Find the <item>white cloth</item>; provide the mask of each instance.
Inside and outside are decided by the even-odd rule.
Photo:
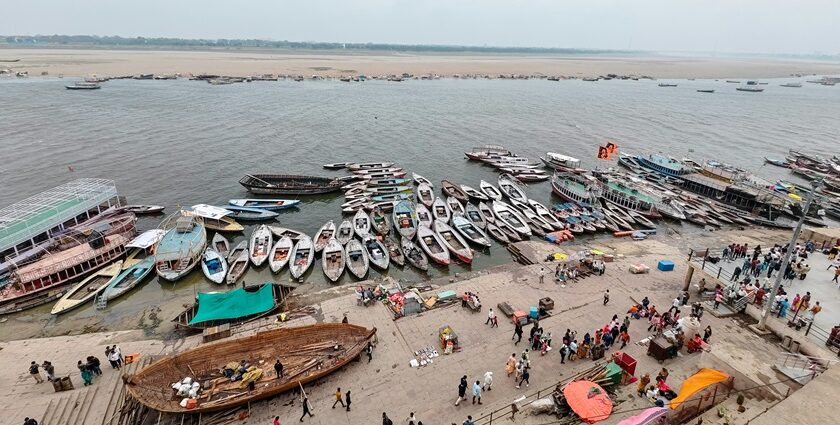
[[[493,379],[493,375],[492,371],[487,371],[484,375],[484,385],[488,387],[492,384]]]
[[[488,318],[490,319],[494,319],[496,316],[495,312],[491,309],[490,309],[488,313]]]

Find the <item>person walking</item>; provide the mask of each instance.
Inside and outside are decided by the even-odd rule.
[[[335,400],[333,406],[332,404],[332,408],[335,408],[336,404],[341,403],[342,407],[346,407],[346,406],[343,400],[343,395],[341,391],[340,387],[336,389],[335,396]]]
[[[87,363],[88,367],[94,375],[98,376],[102,376],[101,364],[98,358],[94,356],[88,356],[87,359]]]
[[[466,420],[464,421],[462,425],[475,425],[475,424],[472,419],[472,416],[470,415],[468,415]]]
[[[368,363],[370,363],[372,359],[372,355],[373,347],[371,342],[369,342],[366,349],[366,353],[368,358]]]
[[[496,314],[492,308],[490,308],[488,314],[487,320],[485,321],[485,325],[490,323],[491,328],[494,327],[498,327],[498,324]]]
[[[473,397],[472,400],[472,404],[476,404],[476,398],[480,406],[482,404],[481,400],[481,396],[482,388],[479,380],[476,380],[472,388]]]
[[[84,365],[80,359],[77,364],[77,368],[79,369],[81,377],[83,381],[84,386],[92,385],[92,374],[85,363]]]
[[[565,364],[565,361],[566,357],[570,350],[568,345],[565,341],[565,338],[559,350],[561,357],[561,364]]]
[[[385,412],[383,412],[382,415],[382,425],[393,425],[393,421],[389,418]]]
[[[708,343],[710,338],[712,335],[712,330],[710,325],[709,325],[705,328],[704,332],[703,341],[706,343]]]
[[[514,342],[516,346],[521,341],[523,333],[522,325],[518,320],[515,324],[514,334],[512,338],[510,339],[513,340],[515,336],[518,339]]]
[[[840,278],[840,267],[838,267],[835,269],[835,273],[833,278],[832,281],[834,283],[840,283],[840,282],[838,282],[838,278]]]
[[[493,375],[493,371],[486,371],[484,375],[484,381],[483,388],[486,392],[492,390]]]
[[[345,394],[346,411],[350,411],[351,399],[351,391],[349,390],[347,390]]]
[[[121,353],[121,349],[116,345],[114,345],[112,349],[112,354],[116,353],[116,359],[118,367],[117,366],[118,369],[122,367],[124,362],[123,357]]]
[[[273,425],[280,425],[279,416],[275,416],[274,418]]]
[[[114,369],[118,369],[116,362],[112,360],[112,350],[111,346],[106,346],[105,353],[105,357],[109,362],[113,370]]]
[[[610,296],[609,289],[606,289],[603,295],[603,305],[605,306],[608,304]]]
[[[625,330],[619,334],[619,338],[622,342],[620,349],[623,349],[627,344],[630,340],[630,338],[629,334],[627,330]]]
[[[310,406],[308,398],[305,393],[303,393],[302,398],[302,402],[303,412],[299,420],[301,422],[303,422],[303,418],[307,415],[311,417],[315,416],[311,413]]]
[[[523,382],[525,383],[527,388],[529,385],[529,376],[530,376],[529,372],[529,368],[525,367],[523,370],[522,377],[520,381],[516,387],[516,389],[519,389]]]
[[[279,379],[279,378],[283,377],[283,369],[284,367],[279,358],[277,358],[275,363],[274,365],[274,369],[276,373],[276,377]]]
[[[29,372],[33,377],[37,384],[38,383],[43,383],[44,381],[42,377],[41,376],[39,369],[39,365],[34,361],[32,361],[29,367]]]
[[[461,379],[458,388],[458,397],[455,403],[455,406],[458,406],[462,400],[465,400],[465,396],[467,387],[467,377],[465,374]]]
[[[116,348],[116,346],[110,350],[109,357],[109,362],[111,363],[112,367],[113,368],[119,370],[121,367],[121,358],[119,353]]]
[[[408,423],[408,425],[417,425],[418,421],[419,422],[416,417],[414,412],[410,412],[410,413],[407,419],[406,420]]]
[[[512,353],[510,357],[507,361],[505,366],[505,370],[508,377],[510,377],[516,370],[516,362],[517,362],[515,353]]]
[[[55,369],[51,362],[47,361],[44,361],[42,365],[47,377],[47,380],[51,382],[55,380]]]

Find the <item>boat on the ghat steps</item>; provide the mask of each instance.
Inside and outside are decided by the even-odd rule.
[[[495,239],[501,243],[505,245],[511,242],[510,241],[505,233],[498,227],[494,224],[488,222],[486,229],[488,234]]]
[[[263,195],[310,195],[330,193],[341,189],[342,182],[336,179],[332,178],[312,176],[292,175],[272,174],[247,174],[238,182],[251,193]]]

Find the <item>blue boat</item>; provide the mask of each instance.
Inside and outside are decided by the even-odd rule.
[[[414,197],[412,192],[403,192],[399,193],[371,196],[372,201],[377,202],[391,201],[410,200]]]
[[[155,268],[154,249],[165,233],[162,229],[153,229],[143,233],[127,244],[126,248],[131,250],[122,265],[122,271],[109,282],[106,287],[96,300],[96,309],[104,309],[108,302],[126,293],[141,283],[151,272]]]
[[[274,211],[295,207],[301,202],[295,199],[229,199],[229,205],[233,206],[251,208],[256,208]]]
[[[156,248],[154,257],[157,274],[162,280],[175,281],[185,276],[200,262],[207,244],[207,238],[203,221],[199,217],[185,215],[181,211],[165,220],[161,226],[166,232]]]
[[[228,205],[223,208],[232,212],[231,216],[238,221],[269,221],[275,219],[279,214],[275,212],[264,209],[258,208],[243,207]]]
[[[663,175],[673,177],[679,177],[694,172],[694,170],[678,160],[658,154],[652,154],[645,156],[640,155],[636,157],[636,159],[640,165]]]

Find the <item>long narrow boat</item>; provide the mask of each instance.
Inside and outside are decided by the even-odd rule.
[[[227,292],[213,292],[205,293],[199,292],[195,302],[176,316],[172,321],[178,330],[199,331],[211,327],[226,324],[233,326],[248,322],[265,316],[279,309],[285,304],[286,298],[298,285],[292,284],[275,284],[270,281],[259,285],[243,286]],[[238,308],[229,308],[235,304]]]
[[[388,215],[385,213],[385,209],[380,207],[375,207],[371,212],[370,216],[371,222],[371,226],[377,234],[382,235],[387,235],[390,231],[390,223],[388,219]]]
[[[411,188],[407,186],[369,186],[365,191],[373,195],[385,195],[401,193],[407,193],[411,191]]]
[[[487,223],[495,223],[495,217],[492,208],[487,204],[481,201],[478,205],[478,209],[481,213]]]
[[[277,273],[290,261],[290,254],[295,243],[288,236],[284,236],[277,241],[273,246],[269,254],[269,265],[270,269],[273,273]]]
[[[492,184],[481,179],[479,187],[482,192],[490,199],[498,201],[501,201],[503,196],[501,192]]]
[[[455,216],[452,221],[453,227],[468,241],[484,247],[490,247],[491,243],[486,234],[474,224],[463,216]]]
[[[336,231],[336,227],[333,221],[331,220],[322,226],[316,234],[313,243],[316,254],[322,251],[333,237]]]
[[[528,203],[534,211],[538,217],[544,221],[549,224],[556,230],[562,230],[565,228],[564,224],[559,221],[551,212],[547,207],[535,200],[529,198]]]
[[[125,376],[126,390],[131,396],[145,406],[161,412],[176,413],[204,413],[228,409],[278,395],[324,377],[349,364],[361,354],[375,335],[376,329],[367,329],[357,325],[337,323],[327,323],[291,328],[281,328],[242,338],[230,339],[203,345],[174,356],[168,356],[143,369],[138,374]],[[242,381],[232,381],[221,373],[225,365],[247,359],[253,365],[270,365],[278,358],[282,358],[284,363],[284,378],[278,378],[273,374],[264,373],[255,383],[253,391],[246,391]],[[188,376],[205,384],[196,407],[190,409],[180,406],[181,397],[176,397],[170,381]]]
[[[354,230],[354,234],[359,236],[360,238],[365,235],[370,233],[371,224],[369,215],[363,210],[358,210],[355,215],[352,222]]]
[[[232,218],[233,212],[224,208],[203,204],[192,205],[191,210],[184,211],[184,215],[194,215],[201,218],[206,228],[218,232],[240,232],[244,230],[244,227]]]
[[[338,163],[331,163],[325,164],[324,163],[323,168],[330,169],[342,169],[354,164],[353,162],[340,162]]]
[[[461,189],[469,196],[469,198],[475,201],[487,201],[490,199],[487,195],[480,191],[476,189],[466,185],[461,185]]]
[[[497,220],[494,224],[502,231],[510,242],[517,242],[522,240],[522,235],[507,224],[502,220]]]
[[[401,173],[405,174],[402,168],[396,167],[390,166],[392,167],[379,167],[360,169],[355,169],[350,171],[356,175],[366,176],[364,175],[373,176],[378,176],[382,174],[392,174]]]
[[[390,258],[387,249],[381,241],[369,235],[363,238],[362,243],[368,253],[368,257],[371,265],[381,270],[384,270],[388,268],[390,262]]]
[[[426,206],[427,207],[431,207],[434,201],[434,196],[432,187],[429,184],[422,183],[417,186],[416,191],[417,198],[418,202]]]
[[[97,308],[104,308],[108,302],[126,293],[141,283],[151,272],[154,268],[154,249],[165,233],[162,229],[153,229],[143,233],[127,244],[126,248],[130,250],[119,274],[111,280],[103,291],[97,298]]]
[[[427,227],[431,227],[433,220],[432,214],[426,206],[422,204],[417,204],[415,210],[417,217],[418,225],[426,226]]]
[[[269,228],[276,238],[281,238],[286,236],[295,241],[299,240],[306,235],[302,232],[295,230],[287,228],[276,226],[268,226]]]
[[[311,267],[315,257],[314,245],[311,238],[307,235],[303,235],[296,243],[292,251],[289,265],[290,273],[294,279],[298,279]]]
[[[354,234],[354,228],[353,223],[349,220],[343,220],[339,226],[338,225],[337,231],[335,236],[338,241],[341,245],[345,245],[353,238]]]
[[[510,241],[506,234],[499,227],[492,223],[488,223],[486,229],[488,234],[495,239],[501,243],[506,245],[510,243]]]
[[[411,240],[405,238],[401,238],[400,243],[400,249],[406,261],[416,268],[420,269],[422,271],[427,271],[429,267],[428,257],[420,248],[420,247]]]
[[[468,202],[469,196],[460,186],[447,180],[441,180],[441,191],[448,196],[454,197],[460,201],[464,202]]]
[[[221,256],[226,259],[230,251],[230,244],[227,238],[226,238],[220,233],[216,233],[212,239],[210,244],[217,253]]]
[[[331,238],[323,249],[322,256],[322,266],[325,276],[332,282],[336,282],[342,275],[346,266],[346,257],[344,249],[340,243],[334,238]]]
[[[418,174],[414,173],[412,173],[412,177],[415,183],[419,185],[420,184],[426,184],[431,187],[435,187],[434,186],[430,180]]]
[[[273,235],[266,225],[261,225],[253,231],[250,239],[249,250],[249,257],[254,266],[259,267],[265,263],[269,256],[269,252],[273,245]]]
[[[228,262],[229,267],[226,281],[228,285],[235,284],[239,279],[243,277],[250,265],[248,245],[246,241],[242,241],[229,253]]]
[[[500,191],[504,193],[508,198],[522,202],[527,202],[527,197],[523,189],[515,181],[513,177],[507,174],[504,174],[499,177],[498,182]]]
[[[517,213],[510,205],[499,201],[494,201],[492,207],[495,215],[498,220],[504,223],[523,236],[530,236],[531,232],[524,218]]]
[[[447,196],[445,201],[450,212],[452,217],[459,215],[465,215],[465,210],[463,204],[456,198],[451,196]]]
[[[64,295],[52,308],[51,314],[56,315],[66,313],[92,300],[102,291],[106,288],[108,284],[122,269],[122,261],[118,261],[96,272],[73,287],[68,291]]]
[[[237,220],[250,222],[269,221],[274,220],[279,214],[276,212],[258,208],[240,207],[229,205],[224,209],[231,211],[231,216]]]
[[[470,221],[474,225],[480,229],[485,229],[487,225],[487,221],[477,206],[471,203],[468,203],[465,209],[465,213],[464,217]]]
[[[375,169],[379,169],[392,167],[395,164],[392,162],[369,162],[367,163],[358,163],[350,164],[346,167],[352,171],[358,170]]]
[[[526,220],[542,229],[543,232],[550,232],[555,230],[554,226],[541,218],[534,212],[530,209],[522,210],[522,215]]]
[[[155,253],[156,274],[162,279],[168,281],[175,281],[187,275],[195,266],[199,264],[207,244],[207,238],[203,220],[197,216],[185,215],[179,212],[163,223],[161,228],[167,231],[158,244]]]
[[[222,284],[224,281],[228,271],[228,266],[226,261],[212,246],[208,246],[205,250],[201,263],[201,267],[204,274],[211,282],[218,284]]]
[[[333,192],[340,190],[342,182],[333,178],[311,176],[291,175],[269,174],[249,174],[240,179],[239,183],[246,188],[249,192],[262,195],[308,195],[321,194]]]
[[[232,199],[228,201],[230,205],[239,207],[256,208],[274,211],[295,207],[300,203],[300,200],[290,199]]]
[[[388,252],[389,258],[391,263],[401,267],[405,266],[405,257],[401,250],[399,245],[393,238],[389,237],[383,238],[383,242]]]
[[[368,272],[369,266],[369,260],[367,252],[361,242],[357,239],[353,239],[348,242],[346,247],[347,267],[350,273],[360,279],[364,279]]]
[[[440,236],[429,227],[421,226],[418,229],[417,235],[418,241],[420,246],[433,261],[442,265],[448,265],[450,262],[450,256],[447,248]]]
[[[432,206],[432,213],[435,220],[439,220],[447,222],[451,219],[451,213],[445,201],[438,197],[437,197],[434,202]]]
[[[467,243],[454,229],[444,222],[436,220],[434,224],[434,228],[435,232],[453,256],[465,263],[471,263],[473,258],[472,251],[467,244]]]
[[[393,215],[393,222],[399,234],[404,237],[411,239],[413,239],[417,229],[418,221],[415,210],[414,205],[408,201],[401,201],[394,206]]]
[[[400,168],[393,168],[391,169],[373,170],[367,173],[356,173],[357,177],[361,178],[365,180],[383,179],[396,178],[404,178],[408,173]]]
[[[120,211],[130,212],[139,215],[147,215],[158,214],[163,212],[166,206],[154,205],[127,205],[119,208]]]

